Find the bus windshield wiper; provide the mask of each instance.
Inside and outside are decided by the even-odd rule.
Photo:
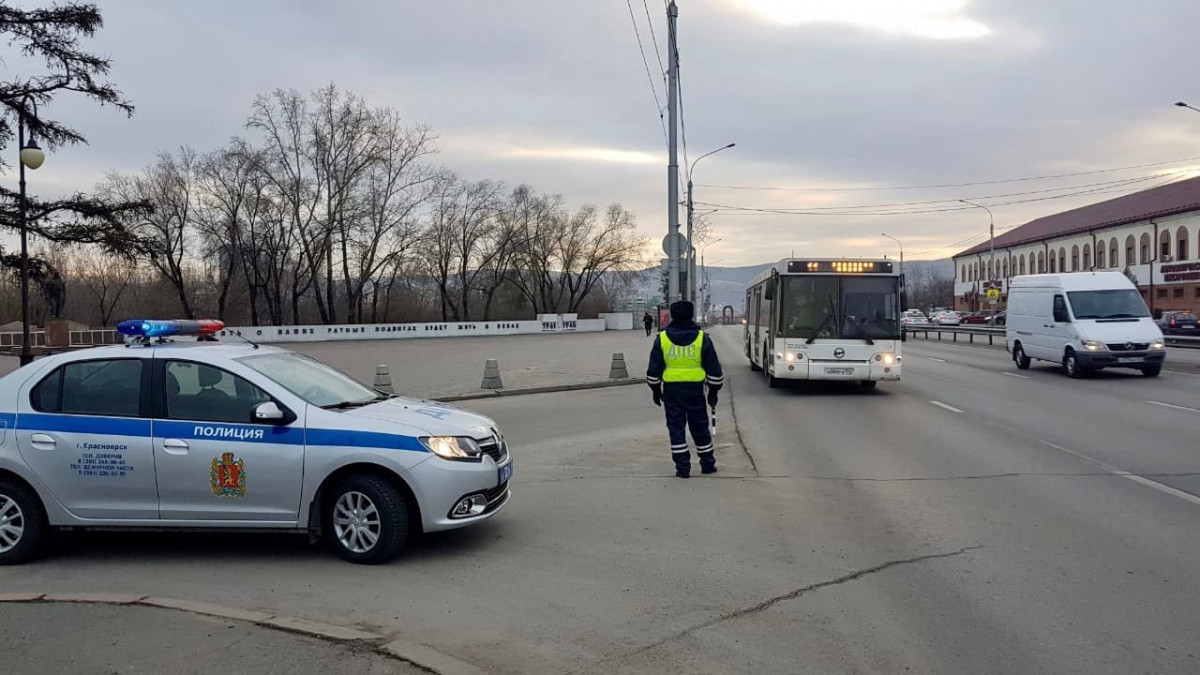
[[[834,313],[828,313],[822,321],[807,339],[805,344],[812,344],[830,320],[836,318]]]

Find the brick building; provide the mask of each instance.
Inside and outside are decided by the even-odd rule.
[[[1200,312],[1200,176],[1037,219],[995,237],[995,274],[991,270],[989,240],[953,256],[956,272],[954,309],[959,310],[987,309],[986,290],[990,278],[1001,291],[1001,300],[996,309],[1004,309],[1009,279],[1024,274],[1088,271],[1120,271],[1133,279],[1152,311],[1187,309]]]

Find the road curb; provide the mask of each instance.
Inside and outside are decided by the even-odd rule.
[[[624,379],[594,382],[499,390],[475,393],[435,397],[431,399],[441,402],[454,402],[514,396],[607,388],[641,384],[645,384],[645,378],[630,378]]]
[[[445,654],[425,645],[390,636],[293,617],[202,602],[154,596],[114,593],[64,593],[0,592],[0,603],[27,603],[65,604],[80,603],[120,606],[139,606],[252,623],[260,627],[313,637],[332,643],[362,646],[382,655],[400,660],[436,675],[480,675],[485,672],[477,667]]]

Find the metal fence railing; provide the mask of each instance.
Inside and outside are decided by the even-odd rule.
[[[23,334],[19,331],[14,332],[0,332],[0,348],[11,347],[20,347],[23,343]],[[30,331],[30,345],[34,347],[43,346],[46,344],[46,336],[45,331]]]
[[[939,340],[948,339],[953,342],[964,341],[973,345],[977,339],[982,342],[986,337],[987,345],[1004,344],[1005,340],[1005,327],[945,326],[930,325],[928,326],[905,326],[905,332],[914,337],[920,336],[927,340],[934,339]],[[1200,336],[1166,335],[1164,339],[1166,344],[1170,347],[1193,349],[1200,349]],[[960,336],[966,337],[960,341]]]
[[[72,347],[80,347],[106,345],[121,344],[124,342],[123,336],[114,329],[88,329],[90,330],[69,331],[69,345]]]

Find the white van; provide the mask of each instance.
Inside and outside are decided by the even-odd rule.
[[[1108,367],[1136,368],[1151,378],[1160,374],[1166,353],[1162,332],[1154,322],[1139,292],[1127,277],[1117,272],[1079,272],[1066,274],[1046,274],[1015,277],[1011,282],[1008,299],[1006,334],[1006,346],[1018,368],[1027,370],[1032,359],[1061,363],[1064,370],[1070,377],[1082,377],[1090,371]]]

